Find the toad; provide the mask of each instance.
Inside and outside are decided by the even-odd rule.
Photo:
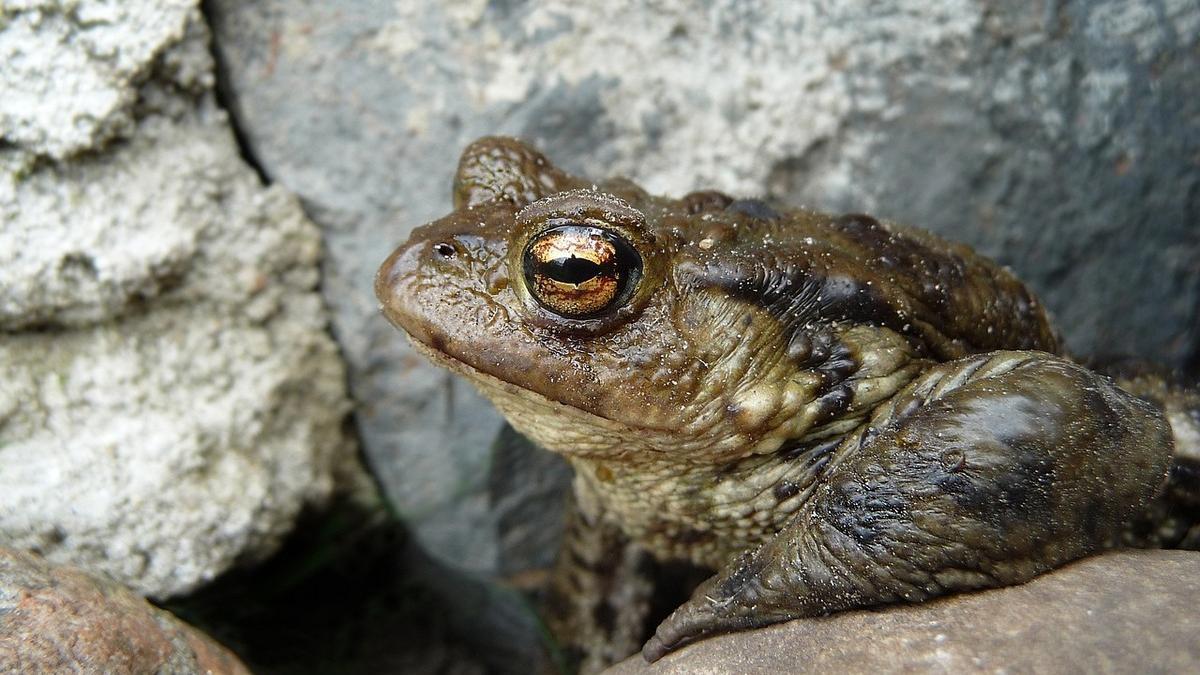
[[[478,140],[463,153],[453,187],[454,211],[418,230],[381,265],[375,287],[384,312],[428,359],[469,379],[521,433],[568,460],[575,470],[573,511],[547,602],[550,627],[591,671],[642,647],[649,661],[704,636],[881,603],[916,602],[955,592],[1020,583],[1081,556],[1122,544],[1200,545],[1200,395],[1144,368],[1123,369],[1115,381],[1067,358],[1040,302],[1012,273],[968,249],[917,229],[856,214],[835,216],[702,190],[677,199],[651,195],[627,179],[594,182],[568,174],[531,147],[511,138]],[[656,569],[678,563],[715,572],[650,633]]]

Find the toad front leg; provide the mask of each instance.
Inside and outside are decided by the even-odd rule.
[[[655,564],[645,550],[639,547],[599,513],[585,514],[573,500],[568,516],[563,542],[546,595],[543,610],[549,628],[563,650],[566,663],[562,664],[568,672],[595,673],[636,651],[638,643],[645,637],[654,589]]]
[[[1039,352],[993,352],[940,365],[905,388],[839,447],[833,463],[795,519],[769,543],[742,556],[704,584],[659,627],[642,652],[649,661],[702,636],[874,604],[921,600],[957,591],[1014,584],[1116,542],[1124,523],[1140,511],[1162,486],[1170,463],[1171,433],[1161,414],[1152,406],[1115,387],[1109,380],[1054,356]]]

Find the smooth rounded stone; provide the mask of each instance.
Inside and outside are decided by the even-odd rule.
[[[73,33],[123,30],[95,52],[84,49],[96,69],[138,82],[134,94],[122,97],[129,122],[120,141],[90,133],[88,150],[57,162],[38,157],[51,152],[41,139],[6,135],[0,146],[0,406],[0,544],[42,553],[47,559],[105,573],[143,594],[163,598],[191,591],[236,565],[254,562],[274,551],[305,507],[317,507],[362,476],[344,420],[349,409],[342,362],[327,329],[327,315],[317,290],[321,247],[318,229],[305,217],[296,199],[280,187],[266,187],[242,160],[225,115],[215,104],[209,36],[195,1],[188,4],[186,26],[132,35],[173,17],[174,4],[84,1],[45,19],[42,27],[74,22]],[[5,9],[0,25],[0,44],[43,60],[45,30],[27,31],[30,11]],[[79,94],[68,79],[60,88],[47,83],[45,105],[29,111],[47,130],[61,123],[55,111]],[[27,64],[4,77],[45,77],[47,72]]]
[[[1063,673],[1197,672],[1200,663],[1200,553],[1185,551],[1120,551],[1086,559],[1017,586],[958,595],[921,604],[848,612],[816,619],[802,619],[757,630],[719,636],[690,645],[649,665],[638,654],[606,671],[612,675],[640,673],[923,672]]]
[[[0,547],[0,670],[6,672],[39,673],[59,672],[241,675],[250,673],[238,657],[203,633],[149,603],[121,585],[71,567],[51,565],[36,555]]]
[[[860,211],[932,229],[975,246],[1013,268],[1045,298],[1075,353],[1153,354],[1176,366],[1194,357],[1200,338],[1200,192],[1194,160],[1200,152],[1200,6],[1192,0],[1074,0],[1015,4],[855,0],[826,5],[712,0],[700,12],[689,2],[420,2],[283,0],[215,0],[207,4],[236,122],[264,172],[298,194],[324,230],[329,249],[325,291],[349,366],[368,458],[387,493],[427,547],[443,559],[484,572],[506,568],[487,497],[488,447],[499,423],[495,413],[463,383],[423,363],[379,314],[371,288],[373,270],[413,228],[450,210],[449,183],[462,146],[482,134],[507,133],[533,141],[563,167],[595,177],[624,173],[652,191],[679,194],[697,188],[719,188],[746,198],[770,193],[792,203],[831,210]]]

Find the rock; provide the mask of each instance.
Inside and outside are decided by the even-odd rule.
[[[31,0],[6,4],[0,11],[0,73],[0,139],[34,154],[57,160],[101,146],[132,131],[136,120],[135,107],[141,84],[159,63],[160,54],[178,43],[186,30],[196,3],[188,0],[135,0],[116,3]]]
[[[157,609],[129,590],[112,581],[92,576],[74,568],[52,565],[37,556],[0,547],[0,669],[9,672],[102,672],[248,675],[249,671],[233,653],[164,610]]]
[[[709,186],[748,196],[766,193],[825,209],[862,211],[931,228],[974,245],[1016,269],[1045,299],[1075,352],[1153,354],[1177,366],[1196,356],[1200,329],[1200,178],[1195,158],[1200,155],[1200,6],[1189,0],[1071,0],[1005,9],[986,3],[845,2],[830,6],[714,0],[701,12],[681,0],[656,3],[479,2],[457,3],[304,2],[215,0],[208,5],[237,123],[264,172],[300,195],[330,242],[326,294],[349,365],[368,457],[386,491],[424,543],[443,559],[484,572],[502,569],[504,552],[488,509],[486,449],[498,425],[496,414],[460,382],[423,364],[378,314],[371,287],[373,270],[410,229],[449,210],[449,183],[460,149],[478,135],[508,132],[532,140],[566,168],[591,175],[627,174],[653,191],[676,193]]]
[[[649,665],[637,654],[607,671],[613,675],[643,673],[913,672],[1195,672],[1200,666],[1200,613],[1195,600],[1200,597],[1200,553],[1185,551],[1121,551],[1082,560],[1022,585],[954,596],[918,605],[901,605],[808,619],[702,640]]]
[[[562,457],[537,446],[514,430],[510,425],[504,424],[492,447],[493,462],[489,477],[489,498],[496,524],[499,542],[498,575],[519,585],[536,586],[535,582],[551,568],[560,546],[570,494],[572,470]]]
[[[361,475],[343,422],[349,408],[343,372],[317,289],[320,235],[293,197],[278,187],[266,188],[240,157],[225,115],[214,102],[211,54],[198,3],[116,3],[85,1],[27,3],[20,9],[5,8],[0,25],[0,54],[23,55],[16,68],[2,68],[3,88],[39,98],[35,106],[0,105],[0,268],[0,522],[0,544],[40,552],[50,560],[105,573],[142,593],[160,598],[188,592],[236,564],[258,560],[275,549],[303,507],[322,505],[335,489]]]

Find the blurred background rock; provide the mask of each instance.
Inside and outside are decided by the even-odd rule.
[[[1134,354],[1195,371],[1200,367],[1200,7],[1192,0],[1071,0],[1019,3],[854,0],[835,4],[743,2],[737,0],[585,3],[470,0],[448,2],[272,0],[0,0],[0,543],[109,575],[201,624],[243,602],[237,625],[209,626],[258,668],[286,670],[288,658],[248,626],[303,613],[253,608],[268,576],[290,578],[272,597],[319,596],[326,620],[376,593],[403,622],[479,600],[514,641],[539,639],[516,598],[488,580],[528,583],[553,553],[566,471],[502,429],[497,414],[465,384],[423,363],[378,313],[371,287],[375,267],[412,228],[449,210],[449,183],[461,147],[479,135],[503,133],[530,139],[567,170],[597,177],[620,173],[664,194],[709,187],[836,211],[861,211],[931,229],[968,243],[1011,267],[1040,293],[1078,356]],[[475,669],[457,637],[411,663]],[[405,645],[430,649],[437,635],[480,635],[451,618]],[[341,598],[320,596],[322,584],[347,585]],[[319,633],[331,624],[318,621],[295,629]]]

